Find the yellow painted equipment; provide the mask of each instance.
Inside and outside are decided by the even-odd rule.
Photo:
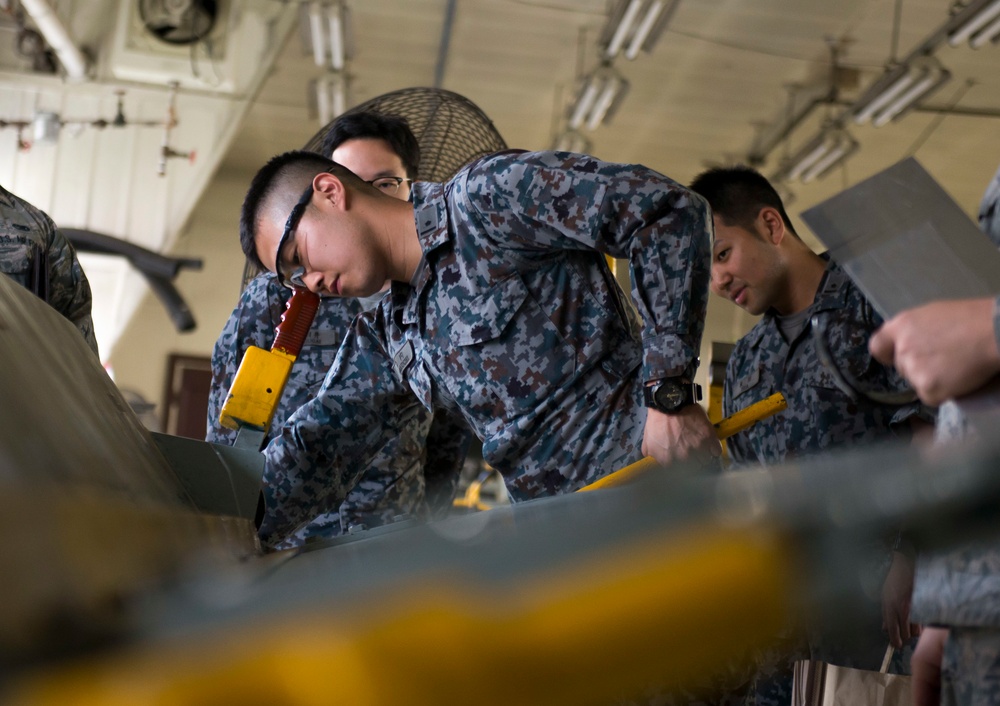
[[[787,401],[781,393],[775,394],[733,414],[714,425],[718,436],[721,441],[761,420],[787,409]],[[630,482],[647,471],[657,468],[659,464],[653,459],[647,457],[600,479],[576,491],[583,492],[619,486]]]
[[[270,425],[293,364],[302,346],[319,304],[319,295],[297,287],[288,302],[287,309],[277,329],[275,340],[269,352],[255,346],[247,348],[220,414],[220,422],[227,428],[238,430],[245,427],[260,431],[266,431]]]

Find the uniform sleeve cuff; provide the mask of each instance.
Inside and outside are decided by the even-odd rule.
[[[683,377],[693,380],[698,366],[698,360],[695,346],[685,338],[676,334],[663,334],[659,336],[643,338],[643,373],[645,381],[674,377]]]

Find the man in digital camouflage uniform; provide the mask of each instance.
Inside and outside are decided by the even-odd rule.
[[[913,597],[913,618],[926,625],[913,656],[913,693],[915,706],[994,706],[1000,703],[1000,539],[962,546],[952,551],[918,558]],[[1000,297],[936,302],[903,312],[890,320],[871,338],[871,349],[878,359],[896,366],[926,403],[940,405],[936,443],[943,445],[951,443],[973,443],[977,438],[953,400],[977,390],[1000,374]],[[979,214],[980,229],[1000,247],[1000,169],[983,196]]]
[[[56,228],[55,224],[47,214],[0,186],[0,271],[37,295],[58,311],[78,328],[93,351],[98,356],[98,348],[92,320],[92,296],[90,286],[71,244]]]
[[[870,389],[893,392],[906,386],[895,371],[874,361],[866,346],[870,335],[883,321],[842,269],[823,255],[817,255],[797,236],[777,192],[763,176],[747,166],[711,169],[698,176],[690,188],[705,197],[713,209],[714,231],[711,290],[762,319],[736,345],[728,363],[724,388],[723,415],[729,415],[780,391],[787,398],[787,409],[727,439],[727,447],[734,464],[777,464],[798,457],[898,436],[909,439],[912,424],[929,427],[933,413],[918,403],[898,406],[881,405],[865,398],[853,399],[840,389],[818,357],[810,319],[815,315],[826,319],[826,339],[833,359]],[[865,555],[874,586],[882,585],[882,604],[872,602],[867,629],[849,642],[824,633],[809,635],[809,653],[796,637],[788,635],[763,660],[755,688],[757,704],[789,704],[791,696],[792,660],[809,657],[848,667],[878,670],[890,640],[898,649],[916,633],[908,618],[913,571],[913,552],[892,538],[880,546],[858,548]]]
[[[388,441],[340,506],[313,508],[314,517],[276,544],[275,548],[297,547],[310,537],[327,537],[386,524],[398,518],[444,512],[450,506],[470,435],[467,428],[440,414],[435,417],[417,410],[410,423],[402,426],[398,436]],[[345,114],[333,124],[324,142],[324,153],[331,153],[366,182],[399,199],[408,200],[411,181],[416,177],[420,154],[419,144],[402,118],[371,113]],[[237,432],[222,426],[218,418],[240,362],[249,345],[269,349],[292,291],[280,284],[273,273],[262,273],[249,282],[213,349],[213,380],[208,409],[208,441],[233,445]],[[335,358],[346,331],[357,314],[374,306],[382,292],[367,299],[323,297],[302,349],[292,367],[267,439],[294,411],[314,397]],[[272,545],[270,534],[261,538],[266,547]]]
[[[266,449],[265,483],[273,487],[264,522],[279,537],[300,523],[302,508],[323,492],[336,503],[350,491],[372,454],[397,430],[399,419],[417,408],[447,408],[460,411],[483,442],[483,458],[501,473],[514,501],[573,491],[648,454],[664,462],[687,457],[706,463],[722,451],[704,411],[694,402],[689,384],[695,371],[707,300],[709,225],[705,202],[668,178],[640,166],[610,164],[577,154],[510,152],[480,158],[445,184],[414,184],[412,204],[386,198],[336,164],[302,152],[273,158],[252,181],[241,214],[241,242],[250,261],[314,291],[342,296],[366,296],[392,279],[392,288],[373,315],[356,319],[316,400],[297,412]],[[604,253],[631,260],[635,302],[645,322],[642,333],[604,259]]]

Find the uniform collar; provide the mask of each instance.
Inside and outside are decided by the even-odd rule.
[[[418,317],[418,303],[421,294],[430,282],[433,274],[433,268],[428,265],[428,258],[432,252],[448,242],[449,238],[445,194],[446,185],[438,183],[420,182],[414,184],[411,192],[414,206],[414,217],[418,239],[423,255],[406,289],[393,285],[393,303],[401,303],[401,298],[405,297],[402,314],[403,323],[414,323]]]
[[[413,185],[412,197],[414,206],[414,216],[418,238],[425,255],[446,242],[448,239],[446,203],[445,198],[445,184],[425,182],[418,182]]]
[[[817,291],[813,304],[811,305],[812,313],[823,311],[843,308],[846,304],[846,297],[850,280],[846,273],[835,263],[831,260],[829,254],[824,252],[819,256],[827,262],[826,270]]]

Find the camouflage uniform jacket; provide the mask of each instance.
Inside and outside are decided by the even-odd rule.
[[[4,273],[42,298],[78,328],[96,355],[98,351],[92,317],[92,296],[90,286],[71,244],[58,230],[48,215],[0,186],[0,272]]]
[[[950,628],[943,655],[940,706],[976,706],[1000,703],[1000,567],[1000,540],[994,538],[958,547],[948,552],[919,556],[915,575],[912,607],[913,619],[926,624],[944,625]],[[936,441],[942,443],[974,443],[975,432],[970,428],[960,408],[949,400],[941,406],[936,432]],[[986,190],[979,212],[979,227],[996,245],[1000,246],[1000,169]],[[994,333],[1000,346],[1000,296],[994,302]]]
[[[810,323],[790,345],[781,334],[773,311],[768,311],[748,334],[738,341],[728,363],[724,389],[723,412],[727,416],[777,392],[784,393],[788,406],[786,410],[760,422],[728,439],[726,448],[735,463],[776,464],[796,456],[832,450],[842,446],[866,443],[891,435],[893,428],[914,416],[933,420],[930,410],[919,404],[894,407],[880,405],[864,399],[853,401],[836,387],[832,376],[818,359]],[[839,266],[829,261],[808,316],[818,314],[828,317],[827,342],[834,359],[868,387],[885,391],[902,389],[906,384],[893,368],[881,365],[871,357],[867,345],[871,333],[881,325],[882,319]],[[899,430],[908,435],[908,426]]]
[[[916,571],[913,600],[913,612],[921,621],[952,626],[1000,628],[1000,542],[962,546],[951,552],[933,556],[921,556]],[[1000,170],[986,190],[980,207],[979,222],[980,229],[1000,246]],[[968,442],[971,432],[958,406],[947,401],[942,407],[937,429],[936,440],[942,443]],[[994,309],[994,331],[1000,346],[1000,297],[996,298]]]
[[[984,194],[980,207],[978,217],[980,229],[991,239],[994,244],[1000,247],[1000,169],[998,169]]]
[[[643,380],[694,373],[707,303],[710,221],[705,201],[669,179],[641,166],[611,164],[569,153],[503,153],[487,157],[463,169],[449,183],[414,185],[415,223],[424,258],[409,283],[395,282],[374,315],[358,318],[315,402],[299,411],[266,450],[270,480],[281,488],[279,521],[289,527],[299,520],[296,502],[312,468],[327,469],[322,487],[335,497],[343,497],[375,448],[416,407],[444,407],[461,411],[483,443],[483,458],[503,475],[512,499],[519,500],[572,491],[639,458],[645,417],[641,393]],[[642,332],[602,254],[631,260],[634,300],[645,323]]]
[[[391,522],[397,516],[425,514],[425,484],[438,504],[450,505],[468,440],[467,430],[447,427],[447,421],[435,417],[433,428],[430,414],[420,410],[396,438],[389,439],[364,472],[359,482],[339,506],[315,506],[304,524],[275,544],[280,548],[299,545],[312,536],[336,536],[353,529],[373,527]],[[207,441],[231,445],[235,442],[236,432],[220,425],[220,412],[245,351],[251,345],[266,349],[270,348],[291,292],[278,284],[275,274],[267,273],[252,279],[214,346],[212,361],[213,378],[208,407]],[[319,389],[355,316],[362,311],[363,303],[355,299],[323,298],[302,349],[291,370],[267,438],[297,409],[313,398]],[[434,453],[425,461],[425,448],[431,428]],[[272,537],[264,536],[264,544],[272,544]]]

